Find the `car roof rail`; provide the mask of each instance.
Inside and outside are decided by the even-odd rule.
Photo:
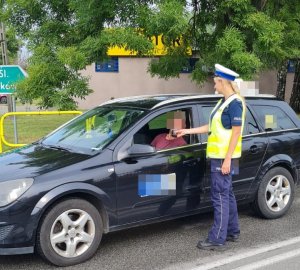
[[[152,109],[154,109],[162,106],[168,104],[174,103],[176,102],[185,100],[185,101],[197,99],[212,98],[222,98],[223,96],[224,95],[216,94],[210,94],[208,95],[194,95],[183,97],[176,98],[167,100],[160,102],[152,107]],[[257,98],[276,98],[276,96],[269,94],[258,94],[254,95],[243,95],[243,97],[248,98],[252,98],[250,97]]]
[[[179,101],[185,101],[197,99],[214,98],[221,98],[224,96],[217,94],[205,94],[185,93],[175,93],[171,94],[162,94],[142,95],[132,96],[117,98],[105,101],[98,106],[100,106],[112,104],[118,102],[123,102],[136,100],[141,99],[167,97],[169,96],[170,98],[157,103],[157,104],[152,107],[152,109],[163,106],[163,105],[175,103]],[[259,94],[255,95],[242,95],[247,98],[251,97],[258,98],[276,98],[276,96],[269,94]],[[171,97],[174,96],[173,98]]]

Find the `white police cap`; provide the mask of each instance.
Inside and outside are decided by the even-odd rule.
[[[215,75],[222,78],[232,81],[234,81],[238,76],[239,78],[239,74],[219,64],[215,64]]]

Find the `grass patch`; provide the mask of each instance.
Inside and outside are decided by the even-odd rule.
[[[73,118],[78,115],[28,115],[24,116],[16,116],[18,143],[22,144],[26,144],[34,142],[48,134],[60,126]],[[4,121],[4,136],[7,142],[11,143],[15,143],[14,128],[14,117],[7,117]],[[3,144],[3,150],[5,151],[11,149]]]

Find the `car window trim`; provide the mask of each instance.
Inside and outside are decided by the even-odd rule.
[[[179,149],[186,148],[193,146],[202,145],[202,144],[200,141],[199,143],[191,144],[184,145],[179,147],[174,147],[165,149],[159,150],[156,151],[155,154],[163,152],[175,150]]]
[[[251,134],[244,135],[243,134],[242,139],[245,138],[257,136],[262,135],[268,135],[269,133],[282,132],[286,132],[294,130],[300,130],[300,128],[296,128],[294,129],[282,130],[270,131],[266,132],[268,131],[263,131],[259,133]],[[199,143],[201,144],[207,144],[207,141],[203,142]]]
[[[253,136],[257,136],[262,134],[266,134],[278,132],[286,132],[296,130],[300,130],[300,128],[294,128],[292,129],[284,129],[272,131],[262,131],[262,132],[250,134],[244,135],[243,134],[242,138],[247,137]]]
[[[242,140],[244,138],[257,136],[261,135],[265,135],[269,133],[264,131],[263,132],[257,133],[252,134],[242,135]],[[203,144],[207,144],[207,141],[203,142],[201,143]]]
[[[270,134],[268,133],[282,132],[286,132],[296,130],[300,130],[300,128],[298,127],[290,129],[282,129],[269,131],[265,131],[265,133]]]

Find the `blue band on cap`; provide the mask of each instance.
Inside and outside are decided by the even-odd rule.
[[[215,75],[231,81],[234,81],[236,77],[219,71],[217,71],[216,70]]]

